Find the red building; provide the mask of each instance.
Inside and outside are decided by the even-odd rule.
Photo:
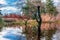
[[[19,16],[21,15],[14,14],[11,14],[3,16],[3,20],[6,22],[20,22],[18,21],[26,19],[30,18],[25,15]]]
[[[12,22],[13,21],[17,21],[18,22],[22,17],[19,15],[13,14],[9,14],[11,15],[7,15],[3,16],[3,20],[7,22],[8,21]]]

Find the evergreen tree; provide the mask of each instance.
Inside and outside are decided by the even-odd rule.
[[[2,16],[1,11],[0,9],[0,31],[1,31],[3,24]]]
[[[53,0],[46,0],[46,11],[49,15],[50,16],[50,20],[49,21],[54,17],[56,17],[56,15],[58,14],[58,11],[56,10],[56,7],[54,6]],[[47,34],[46,34],[46,40],[52,40],[52,37],[54,33],[56,32],[56,29],[54,29],[55,30],[51,29],[51,23],[49,23],[49,27],[50,27],[50,29],[49,30],[47,30]],[[52,31],[53,30],[53,31]]]
[[[50,17],[51,20],[52,16],[56,16],[58,13],[55,6],[54,5],[53,0],[46,0],[46,12],[49,13]]]

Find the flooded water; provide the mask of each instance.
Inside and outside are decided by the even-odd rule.
[[[26,40],[26,38],[24,34],[22,34],[22,28],[18,29],[20,28],[7,27],[9,28],[3,28],[3,29],[0,33],[0,40]]]
[[[32,32],[30,28],[29,29],[28,31],[30,32],[30,34],[29,33],[27,37],[25,34],[21,34],[24,32],[22,31],[23,29],[21,26],[20,28],[16,27],[17,28],[11,27],[4,27],[0,33],[0,40],[35,40],[37,39],[31,39],[30,35],[31,36],[32,36],[32,35],[31,31]],[[51,24],[43,23],[41,27],[42,27],[42,30],[45,29],[47,30],[51,28],[49,27],[53,28],[56,27],[57,28],[56,32],[52,35],[52,40],[60,40],[60,30],[59,26],[60,28],[59,24],[57,25],[54,23]],[[46,40],[46,38],[44,37],[42,37],[41,40]],[[53,32],[52,30],[51,34]],[[33,32],[33,34],[34,34],[34,33]],[[27,38],[28,38],[29,39],[27,39]]]
[[[42,28],[40,29],[45,30],[43,29],[49,30],[50,28],[54,29],[54,26],[57,30],[55,32],[54,34],[52,30],[50,34],[53,33],[51,38],[53,38],[50,40],[60,40],[60,24],[56,23],[42,23],[42,27],[41,25]],[[45,40],[47,39],[43,38],[41,39]]]

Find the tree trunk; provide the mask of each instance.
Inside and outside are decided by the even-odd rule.
[[[40,6],[36,7],[38,8],[37,20],[38,24],[38,39],[36,40],[42,40],[40,39],[41,37],[41,29],[42,19],[40,13]]]

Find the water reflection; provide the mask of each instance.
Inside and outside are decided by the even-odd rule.
[[[2,32],[0,32],[0,40],[37,40],[37,27],[30,27],[30,26],[26,28],[28,30],[26,30],[21,27],[20,28],[16,27],[17,28],[11,27],[7,27],[3,28]],[[42,23],[41,27],[42,33],[41,37],[42,36],[41,40],[56,40],[60,40],[60,27],[59,29],[60,25],[60,24],[54,23]],[[24,32],[23,30],[24,30],[26,31]],[[23,33],[23,34],[22,35],[22,33]],[[48,39],[48,38],[49,38],[50,39]]]
[[[22,29],[20,28],[21,29],[17,28],[9,27],[7,28],[3,28],[3,29],[0,33],[0,40],[26,40],[25,36],[26,35],[22,34]]]
[[[42,32],[42,36],[41,34],[42,37],[41,40],[56,40],[57,38],[57,34],[56,34],[58,30],[59,27],[57,26],[60,24],[49,22],[51,23],[42,23],[41,28]],[[37,40],[37,27],[27,27],[27,31],[25,32],[27,40]],[[34,28],[34,29],[33,30],[33,28]]]

